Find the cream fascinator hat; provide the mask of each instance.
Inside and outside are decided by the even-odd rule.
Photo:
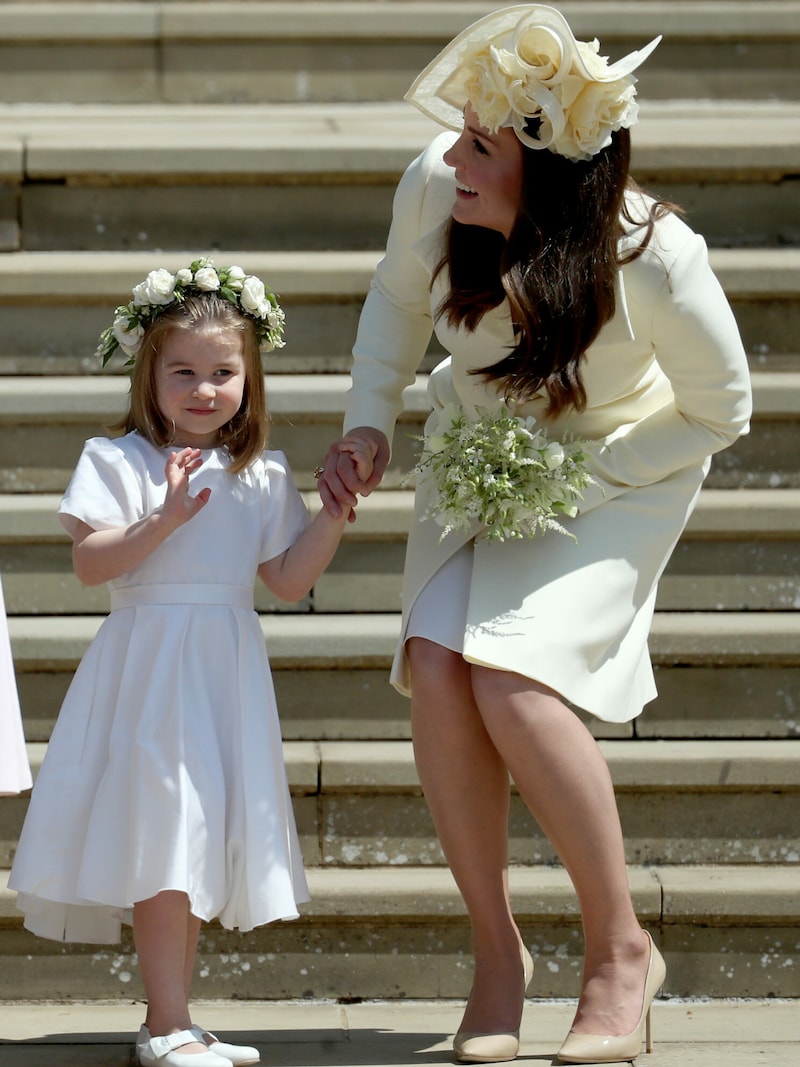
[[[521,4],[502,9],[480,19],[454,38],[416,79],[404,98],[443,126],[459,130],[463,127],[463,109],[469,102],[482,126],[495,133],[500,127],[512,127],[522,143],[531,148],[549,150],[575,161],[588,160],[610,143],[613,131],[636,124],[638,111],[633,71],[647,58],[661,40],[660,35],[643,48],[610,65],[606,57],[599,55],[599,41],[578,42],[564,17],[553,7],[536,4]]]

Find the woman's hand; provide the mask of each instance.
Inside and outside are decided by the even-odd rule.
[[[347,521],[355,521],[355,511],[358,496],[367,496],[380,484],[390,457],[390,448],[386,436],[380,431],[372,427],[364,426],[353,429],[331,445],[327,453],[318,478],[318,486],[322,503],[331,515],[338,518],[346,508],[351,509]]]

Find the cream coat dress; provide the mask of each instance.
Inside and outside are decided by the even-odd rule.
[[[519,673],[555,689],[568,701],[609,722],[633,719],[656,693],[647,644],[659,578],[691,512],[713,455],[748,431],[751,397],[747,360],[730,306],[709,265],[705,241],[674,215],[659,221],[647,252],[618,273],[617,311],[587,353],[582,369],[588,400],[583,413],[569,412],[546,424],[552,438],[571,434],[592,441],[590,468],[598,484],[586,491],[577,516],[567,522],[578,543],[555,532],[532,539],[493,543],[476,536],[462,648],[466,661]],[[485,315],[476,331],[456,330],[434,317],[447,285],[442,276],[429,288],[455,197],[454,171],[441,158],[457,134],[441,134],[409,167],[398,186],[385,255],[378,266],[361,315],[344,427],[374,426],[391,438],[405,387],[413,381],[433,330],[449,356],[431,373],[428,391],[433,410],[449,402],[460,402],[468,413],[499,405],[496,387],[470,371],[500,360],[515,343],[506,304]],[[421,590],[471,535],[451,532],[440,544],[441,527],[421,518],[427,505],[418,488],[404,575],[402,632],[390,680],[401,693],[411,693],[404,643],[409,614]],[[546,402],[537,396],[516,411],[542,419]],[[622,249],[636,247],[639,234],[630,226]],[[632,203],[635,218],[644,213],[643,203]]]

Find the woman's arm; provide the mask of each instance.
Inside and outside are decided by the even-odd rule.
[[[395,421],[403,406],[402,391],[413,382],[433,331],[430,286],[432,271],[440,255],[439,227],[449,216],[455,194],[453,171],[444,164],[441,156],[452,140],[452,135],[439,136],[406,170],[395,192],[392,219],[384,255],[378,265],[362,309],[353,350],[352,384],[348,393],[343,435],[327,452],[319,485],[322,502],[334,517],[342,507],[355,508],[358,496],[367,495],[379,484],[390,458],[390,447]],[[369,479],[359,484],[347,459],[348,442],[367,443],[372,453],[373,468]],[[429,254],[422,253],[419,238],[428,237],[432,245]]]
[[[126,527],[98,530],[78,519],[73,537],[72,559],[74,571],[81,583],[88,586],[98,585],[111,580],[133,569],[144,561],[171,533],[193,517],[207,502],[211,493],[210,488],[202,489],[194,498],[188,494],[189,475],[202,464],[201,450],[186,448],[170,455],[165,468],[167,492],[164,504],[150,515]]]
[[[748,363],[734,316],[720,284],[710,268],[705,241],[696,233],[686,241],[668,271],[653,311],[652,334],[655,357],[673,389],[673,402],[610,436],[604,446],[592,451],[589,465],[600,486],[588,488],[579,510],[582,514],[628,487],[652,484],[729,446],[748,430],[752,404]]]

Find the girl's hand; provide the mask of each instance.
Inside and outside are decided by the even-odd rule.
[[[211,494],[211,488],[204,488],[194,497],[189,494],[189,476],[202,465],[201,450],[188,447],[169,455],[165,469],[167,488],[165,500],[161,510],[162,516],[177,527],[192,519],[207,503]]]
[[[349,509],[348,521],[355,521],[355,511],[358,496],[367,496],[379,485],[389,461],[390,451],[388,440],[382,432],[372,427],[359,427],[351,430],[329,448],[318,483],[321,499],[327,511],[336,519]]]

